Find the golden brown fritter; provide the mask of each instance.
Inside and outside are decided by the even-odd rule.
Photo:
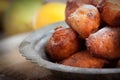
[[[92,5],[85,4],[83,5],[82,5],[79,7],[72,13],[67,17],[66,21],[70,27],[76,31],[82,38],[86,38],[92,33],[96,32],[97,31],[100,24],[100,15],[98,9]]]
[[[68,16],[72,13],[79,7],[82,5],[87,4],[93,5],[99,9],[100,7],[100,10],[103,5],[103,2],[106,0],[67,0],[66,11],[65,9],[66,20]]]
[[[108,63],[106,60],[98,58],[91,56],[89,52],[87,51],[83,51],[81,52],[77,52],[77,53],[72,55],[72,56],[67,59],[66,59],[61,63],[64,65],[72,66],[76,67],[85,68],[100,68],[104,67],[104,65]]]
[[[89,4],[93,1],[91,0],[67,0],[66,11],[65,9],[66,20],[68,16],[72,13],[79,7],[84,4]]]
[[[116,27],[118,28],[103,27],[105,28],[100,29],[99,31],[95,33],[90,35],[86,40],[87,40],[86,43],[86,45],[88,49],[91,53],[92,54],[99,57],[109,59],[111,60],[112,59],[120,58],[120,28]]]
[[[102,5],[103,5],[101,11],[101,15],[103,20],[110,25],[114,27],[119,26],[120,26],[120,0],[105,0]]]
[[[48,41],[46,45],[46,51],[47,53],[50,57],[52,59],[55,61],[59,61],[69,57],[70,56],[74,53],[78,51],[80,48],[81,47],[80,44],[78,37],[78,34],[70,28],[65,28],[59,27],[58,29],[57,27],[55,31]]]
[[[83,5],[85,4],[94,5],[97,9],[98,7],[99,12],[101,12],[103,5],[103,4],[105,0],[67,0],[67,4],[65,12],[65,17],[67,24],[71,26],[69,23],[68,18],[70,15],[71,14],[77,10],[75,9],[77,9]],[[106,24],[102,19],[101,17],[99,29],[105,26],[106,26]],[[87,27],[86,29],[88,30]],[[93,30],[93,32],[94,32],[94,31]]]

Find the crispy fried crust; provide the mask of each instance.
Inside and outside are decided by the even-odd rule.
[[[114,27],[119,26],[120,26],[120,0],[105,0],[102,7],[101,14],[103,20],[110,25]]]
[[[66,19],[66,23],[68,19],[68,16],[76,10],[76,9],[85,4],[93,5],[99,9],[101,16],[102,19],[100,19],[106,22],[106,23],[114,27],[119,26],[120,26],[120,0],[68,0],[67,2],[66,11],[65,9]]]
[[[86,40],[86,44],[88,49],[91,53],[92,54],[96,56],[108,59],[113,59],[120,58],[120,28],[115,28],[106,27],[102,28],[102,29],[95,33],[90,35]]]
[[[91,56],[89,52],[87,51],[83,51],[81,52],[77,52],[77,53],[72,55],[72,56],[67,59],[65,59],[62,63],[62,64],[70,66],[78,67],[83,68],[100,68],[104,67],[105,64],[108,63],[106,60],[98,58]]]
[[[89,4],[93,5],[99,9],[101,9],[101,7],[102,7],[105,0],[67,0],[67,4],[65,12],[66,12],[66,17],[67,17],[72,13],[79,7],[84,4]]]
[[[70,27],[76,31],[82,38],[86,38],[92,33],[93,33],[97,31],[100,24],[100,16],[99,12],[96,7],[95,7],[91,5],[83,4],[85,5],[82,5],[79,7],[72,13],[68,16],[66,21],[70,26]]]
[[[68,0],[67,2],[66,11],[65,9],[66,18],[77,9],[77,8],[86,3],[87,4],[89,4],[93,1],[91,0]]]
[[[50,54],[50,58],[54,60],[55,61],[59,61],[64,59],[70,56],[74,53],[78,51],[80,48],[80,44],[77,33],[71,29],[70,28],[66,28],[58,27],[60,28],[56,28],[55,31],[48,41],[46,45],[46,51],[49,56]]]

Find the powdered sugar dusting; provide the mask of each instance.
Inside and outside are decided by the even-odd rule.
[[[82,16],[86,16],[87,14],[88,13],[92,11],[93,15],[94,14],[98,12],[97,8],[91,5],[88,5],[86,4],[81,6],[77,9],[76,10],[76,11],[72,12],[74,13],[71,13],[69,17],[73,17],[77,19],[78,18],[82,15]],[[81,12],[81,13],[80,14],[80,12]]]

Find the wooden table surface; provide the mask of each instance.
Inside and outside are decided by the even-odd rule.
[[[1,79],[6,80],[2,78],[8,77],[6,78],[7,80],[9,76],[9,78],[17,80],[34,80],[32,79],[36,80],[40,79],[41,80],[43,78],[47,78],[46,76],[50,77],[51,73],[48,71],[40,67],[36,64],[34,64],[27,60],[19,53],[19,48],[18,50],[19,45],[24,38],[30,34],[23,34],[19,35],[12,37],[1,40],[0,41],[0,80],[3,80]]]

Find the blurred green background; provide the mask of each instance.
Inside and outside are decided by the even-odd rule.
[[[66,4],[65,5],[66,0],[0,0],[0,80],[15,80],[20,79],[18,80],[24,80],[20,78],[22,77],[19,77],[15,74],[21,74],[18,76],[26,76],[24,77],[28,79],[23,79],[26,80],[44,80],[42,79],[38,79],[42,76],[40,75],[46,75],[50,74],[46,72],[46,74],[40,67],[33,64],[28,61],[22,56],[21,55],[19,51],[19,46],[21,42],[27,36],[32,32],[41,28],[46,25],[52,24],[52,23],[60,21],[64,21],[65,17],[65,13],[64,15],[65,10]],[[49,80],[46,76],[44,77],[48,79],[44,79],[45,80]],[[40,76],[37,76],[38,74]],[[16,75],[17,77],[17,79],[16,79]],[[32,68],[34,67],[35,69]],[[37,75],[36,74],[37,72]]]
[[[62,21],[64,20],[64,16],[65,4],[66,0],[0,0],[0,39],[6,37],[8,37],[23,33],[34,31],[46,25],[48,25],[55,22]]]

